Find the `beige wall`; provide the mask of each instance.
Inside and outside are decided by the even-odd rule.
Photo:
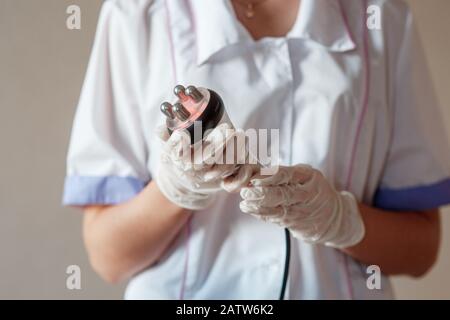
[[[59,207],[64,174],[65,157],[72,119],[86,66],[101,0],[0,0],[0,236],[0,298],[60,298],[64,299],[95,298],[121,298],[123,288],[106,285],[91,271],[82,244],[80,233],[81,215],[73,210]],[[450,125],[450,37],[449,0],[413,0],[412,3],[417,14],[442,105],[447,106],[445,111],[447,122]],[[450,213],[448,209],[444,221],[444,243],[438,264],[430,274],[422,280],[396,279],[395,285],[399,298],[450,298],[450,229]],[[65,288],[66,267],[72,264],[80,265],[82,270],[82,291],[70,291]],[[66,6],[76,4],[82,8],[82,31],[70,31],[65,28]]]

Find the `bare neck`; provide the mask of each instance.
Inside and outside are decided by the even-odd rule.
[[[265,0],[259,1],[249,0],[231,0],[234,10],[239,21],[248,31],[255,40],[258,40],[265,37],[284,37],[293,27],[296,21],[301,0]],[[245,3],[254,2],[255,4],[253,8],[254,15],[250,18],[246,15],[247,9]]]

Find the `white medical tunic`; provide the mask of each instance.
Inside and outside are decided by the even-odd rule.
[[[222,95],[228,114],[237,128],[280,129],[280,163],[284,165],[309,164],[320,170],[337,189],[351,191],[359,201],[380,208],[392,210],[421,210],[435,208],[450,202],[450,154],[438,108],[410,10],[402,1],[382,0],[302,0],[295,26],[285,37],[254,40],[236,18],[230,2],[225,0],[108,0],[103,4],[91,57],[74,123],[68,158],[63,202],[67,205],[116,204],[126,201],[138,194],[151,180],[158,166],[161,144],[154,134],[155,127],[164,121],[158,107],[162,101],[171,100],[174,84],[190,84],[210,88]],[[283,229],[276,225],[260,221],[239,211],[239,195],[221,192],[212,207],[195,213],[158,262],[139,273],[129,283],[125,297],[131,299],[277,299],[281,288],[285,255],[285,241]],[[393,297],[388,278],[383,276],[380,290],[370,290],[366,285],[368,267],[337,250],[292,239],[290,271],[286,299],[372,299]],[[375,5],[381,12],[381,29],[367,27],[368,5]]]

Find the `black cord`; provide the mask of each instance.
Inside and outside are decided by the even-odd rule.
[[[289,231],[286,227],[285,229],[286,251],[285,263],[283,277],[281,290],[279,300],[284,300],[285,293],[289,274],[290,256],[290,235]]]

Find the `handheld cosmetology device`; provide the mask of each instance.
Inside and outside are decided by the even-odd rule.
[[[166,124],[170,134],[177,130],[185,130],[190,134],[191,140],[191,144],[196,144],[206,137],[208,131],[212,130],[220,123],[227,122],[231,124],[227,114],[221,97],[213,90],[199,87],[189,86],[186,88],[180,84],[174,87],[174,94],[179,98],[173,105],[168,102],[162,103],[160,108],[162,113],[166,116]],[[196,129],[201,131],[195,134]]]
[[[186,130],[189,134],[191,138],[191,146],[200,143],[206,137],[209,131],[215,128],[218,124],[226,122],[232,124],[226,112],[224,104],[221,98],[217,93],[210,89],[192,86],[185,87],[181,85],[177,85],[174,89],[174,93],[178,99],[174,104],[167,102],[163,102],[160,107],[161,112],[166,116],[166,125],[170,134],[177,130]],[[288,229],[285,229],[286,249],[286,254],[284,270],[281,289],[279,299],[283,301],[285,294],[289,272],[290,254],[290,237]],[[198,132],[200,128],[201,134]]]

